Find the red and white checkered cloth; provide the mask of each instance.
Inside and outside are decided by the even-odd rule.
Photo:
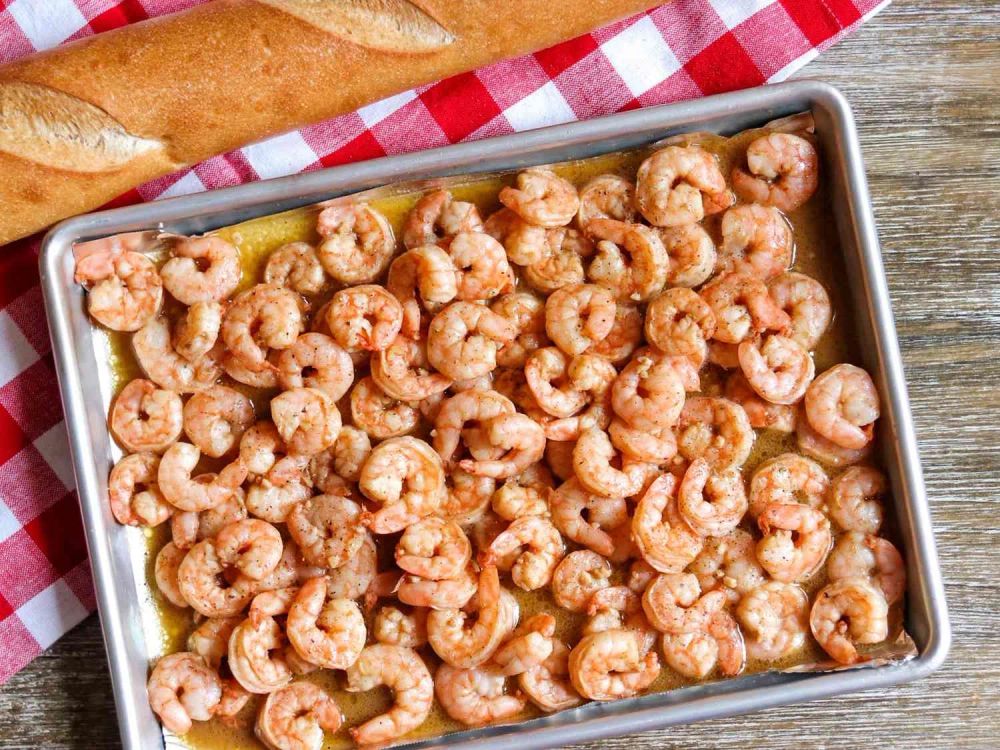
[[[533,128],[762,84],[784,79],[887,4],[888,0],[677,0],[665,6],[532,55],[500,63],[389,98],[347,115],[235,151],[139,187],[113,203],[118,205],[184,194],[353,161]],[[37,275],[37,237],[0,249],[0,685],[96,607],[95,603]],[[0,0],[0,62],[97,32],[195,5],[206,0]]]

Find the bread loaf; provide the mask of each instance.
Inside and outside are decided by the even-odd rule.
[[[647,0],[267,0],[218,0],[180,13],[121,28],[13,62],[0,69],[0,244],[34,232],[64,217],[95,208],[140,183],[261,138],[329,118],[406,89],[508,57],[538,50],[658,3]]]

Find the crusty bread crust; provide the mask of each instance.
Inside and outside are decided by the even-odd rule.
[[[403,90],[504,58],[540,49],[655,4],[653,0],[241,0],[218,0],[180,13],[129,26],[18,60],[0,70],[0,245],[67,217],[96,207],[144,181],[267,136],[326,119]]]

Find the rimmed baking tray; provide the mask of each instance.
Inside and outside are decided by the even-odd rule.
[[[540,748],[630,733],[910,681],[927,675],[943,662],[950,644],[950,628],[896,335],[855,125],[848,102],[835,88],[821,82],[799,81],[614,115],[587,121],[348,165],[300,175],[82,216],[61,223],[45,237],[40,260],[43,291],[58,375],[123,743],[129,749],[163,747],[164,736],[148,705],[145,688],[149,660],[160,644],[146,642],[154,631],[144,626],[150,599],[134,529],[118,526],[110,512],[105,488],[113,454],[106,424],[111,383],[108,359],[96,344],[81,288],[73,283],[73,243],[123,232],[154,229],[190,235],[383,184],[461,174],[502,171],[638,147],[678,133],[706,130],[728,135],[798,111],[812,111],[831,187],[831,197],[855,311],[862,363],[873,373],[884,404],[880,440],[891,485],[908,571],[905,626],[917,645],[919,655],[909,661],[819,673],[761,673],[605,704],[595,703],[530,721],[461,732],[411,743],[410,747]]]

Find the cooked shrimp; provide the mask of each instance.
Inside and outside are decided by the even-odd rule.
[[[337,731],[342,723],[342,715],[336,702],[322,689],[311,683],[299,681],[270,693],[258,714],[255,726],[255,734],[270,750],[320,750],[324,740],[324,731],[332,733]]]
[[[368,435],[364,431],[351,426],[344,425],[333,447],[327,450],[332,452],[332,469],[338,477],[350,482],[357,482],[360,477],[361,468],[371,452],[371,443]],[[311,467],[314,484],[322,489],[322,483],[318,479],[315,465]]]
[[[171,251],[171,257],[163,266],[160,272],[165,289],[180,302],[189,306],[199,302],[222,301],[231,295],[241,280],[241,271],[238,248],[218,237],[208,236],[197,238],[185,238],[176,243]]]
[[[241,460],[247,468],[250,474],[267,478],[276,484],[281,484],[301,478],[301,471],[308,461],[301,457],[290,455],[288,449],[274,424],[266,420],[261,420],[246,430],[241,438],[239,454]]]
[[[166,501],[157,485],[157,474],[160,458],[153,453],[146,452],[132,454],[124,457],[113,467],[108,480],[108,493],[110,506],[115,519],[123,525],[136,525],[155,526],[167,520],[173,513],[173,507]]]
[[[648,349],[637,353],[621,372],[612,387],[612,405],[615,413],[628,425],[634,428],[655,431],[671,428],[677,421],[685,404],[685,383],[689,375],[675,356],[664,355]]]
[[[533,167],[518,173],[516,180],[517,187],[505,187],[500,190],[499,201],[518,214],[522,219],[531,224],[544,227],[561,227],[570,223],[580,207],[580,199],[574,186],[548,169],[537,167]]]
[[[755,140],[748,146],[746,154],[747,169],[741,166],[734,167],[731,177],[735,191],[745,200],[777,207],[786,213],[793,211],[807,201],[814,193],[818,185],[818,157],[815,149],[810,142],[799,136],[786,133],[770,133]]]
[[[864,578],[847,578],[830,583],[817,594],[810,613],[810,627],[814,637],[829,655],[841,664],[852,664],[862,660],[854,644],[880,643],[888,636],[888,606],[882,593]]]
[[[453,381],[431,370],[426,355],[425,343],[400,335],[389,346],[371,357],[371,376],[375,383],[389,396],[402,401],[413,402],[431,398],[443,392],[453,385]]]
[[[697,369],[703,365],[708,355],[708,341],[714,334],[716,326],[715,314],[709,305],[693,290],[677,287],[665,291],[650,302],[646,310],[645,333],[647,340],[660,351],[666,354],[688,357]]]
[[[363,514],[363,521],[373,532],[379,534],[394,533],[425,516],[433,513],[441,502],[445,491],[444,470],[438,454],[423,441],[410,437],[399,437],[386,440],[375,447],[362,468],[358,486],[366,497],[382,506],[377,512]]]
[[[283,551],[283,543],[281,535],[277,528],[265,521],[257,519],[244,519],[230,523],[221,529],[215,539],[215,549],[219,562],[226,567],[233,567],[245,576],[255,580],[260,580],[272,573],[280,561]]]
[[[847,449],[818,433],[812,426],[803,412],[796,420],[796,437],[798,450],[802,453],[830,466],[839,467],[860,462],[870,455],[873,446],[872,442],[867,443],[862,449]]]
[[[172,604],[177,607],[184,608],[190,606],[179,585],[178,575],[181,563],[186,558],[187,550],[179,548],[170,541],[160,549],[156,557],[154,565],[154,579],[161,594]]]
[[[247,469],[239,459],[225,466],[214,480],[205,483],[191,478],[191,473],[198,464],[201,452],[196,446],[179,442],[170,446],[161,459],[157,473],[157,483],[165,498],[173,505],[183,511],[202,511],[216,506],[232,495],[247,477]]]
[[[483,231],[488,235],[502,244],[510,262],[524,266],[543,262],[553,253],[555,239],[561,238],[560,229],[550,229],[528,223],[512,210],[504,207],[490,215],[483,226]]]
[[[735,469],[713,471],[709,463],[702,457],[691,462],[686,471],[677,491],[677,505],[679,513],[693,530],[702,535],[716,537],[725,536],[737,527],[749,506],[741,473]]]
[[[87,254],[77,260],[74,280],[88,288],[87,306],[89,314],[100,323],[110,329],[118,331],[135,331],[141,328],[158,314],[161,307],[163,285],[160,274],[150,259],[137,252]]]
[[[516,554],[511,570],[512,582],[524,591],[532,591],[548,585],[557,566],[565,554],[565,546],[558,530],[548,519],[538,516],[526,516],[513,521],[508,528],[493,539],[489,546],[480,556],[480,562],[485,565],[494,564],[497,559]]]
[[[381,607],[376,613],[372,628],[372,635],[377,642],[409,648],[419,648],[427,643],[426,621],[428,609],[422,608],[413,608],[406,612],[397,607],[387,605]]]
[[[595,219],[610,219],[622,222],[635,223],[637,213],[634,200],[635,186],[625,178],[612,174],[603,174],[591,179],[581,189],[579,194],[580,204],[577,215],[577,225],[585,232],[589,232],[590,222]]]
[[[362,544],[357,553],[341,566],[327,573],[328,595],[332,598],[357,599],[367,594],[377,576],[377,548],[371,535],[366,533]]]
[[[314,247],[306,242],[292,242],[281,246],[269,254],[264,270],[263,277],[265,283],[286,287],[302,295],[314,295],[320,292],[326,283],[327,277]]]
[[[497,362],[500,367],[523,368],[529,355],[536,350],[547,345],[548,339],[545,333],[544,301],[530,292],[513,292],[500,297],[491,303],[491,310],[509,321],[516,329],[515,338],[501,348],[497,355]]]
[[[422,313],[423,308],[433,311],[454,300],[457,295],[457,278],[454,265],[446,252],[436,245],[424,245],[412,249],[396,258],[391,264],[385,286],[399,301],[403,309],[402,334],[416,339],[421,333]]]
[[[835,581],[847,578],[862,578],[876,582],[890,606],[900,600],[905,592],[906,582],[905,564],[901,555],[894,545],[886,539],[854,531],[840,535],[827,561],[827,569],[830,580]]]
[[[643,595],[642,602],[643,609],[650,623],[658,630],[667,633],[699,632],[707,628],[709,619],[714,613],[725,606],[726,600],[725,594],[719,591],[710,591],[703,594],[697,577],[690,573],[662,573],[650,582]]]
[[[400,579],[395,593],[401,602],[418,607],[428,607],[434,609],[459,609],[467,605],[477,591],[477,578],[471,565],[456,578],[434,581],[411,575],[405,575]]]
[[[287,640],[278,623],[272,617],[267,617],[256,627],[249,619],[237,626],[229,639],[228,665],[239,684],[250,693],[265,694],[273,692],[289,684],[293,676],[284,655]]]
[[[708,361],[713,364],[725,370],[739,370],[738,351],[738,344],[732,344],[726,343],[716,340],[709,341],[708,354]]]
[[[255,422],[255,414],[253,406],[249,399],[241,393],[225,386],[214,386],[206,390],[192,395],[183,408],[184,431],[190,441],[206,455],[218,458],[231,452],[237,447],[244,433]]]
[[[632,532],[634,541],[643,559],[659,572],[670,573],[681,571],[698,556],[703,546],[703,539],[691,529],[679,514],[675,495],[676,479],[669,473],[655,480],[646,491],[636,507],[632,521]]]
[[[573,707],[580,704],[582,700],[569,678],[569,658],[570,650],[562,641],[551,639],[552,652],[543,662],[518,676],[518,685],[532,703],[545,712],[553,712]]]
[[[245,504],[245,495],[241,487],[217,506],[201,512],[187,511],[174,513],[171,519],[171,533],[174,544],[180,548],[188,549],[199,541],[216,536],[223,527],[233,522],[246,519],[248,514]],[[211,473],[198,476],[198,481],[213,482],[217,475]]]
[[[583,487],[590,492],[609,498],[620,498],[633,496],[641,489],[644,475],[641,466],[620,457],[616,452],[607,433],[593,426],[582,432],[573,450],[573,463],[575,475]]]
[[[233,631],[243,620],[242,616],[238,616],[206,618],[187,638],[187,646],[188,650],[202,657],[209,667],[218,671],[223,659],[227,657],[229,639]]]
[[[739,626],[727,610],[719,609],[709,617],[706,631],[694,633],[665,633],[661,641],[664,657],[670,667],[684,675],[696,679],[702,679],[718,664],[720,673],[727,676],[737,675],[743,670],[746,660],[746,648]]]
[[[821,436],[846,449],[861,450],[873,439],[874,424],[880,415],[880,398],[871,377],[864,369],[848,364],[838,364],[818,376],[806,391],[804,402],[806,416],[813,429]]]
[[[608,587],[613,570],[609,561],[595,552],[588,550],[579,550],[570,553],[561,561],[554,571],[551,584],[551,591],[557,605],[573,612],[584,612],[595,593],[601,589]]]
[[[532,288],[547,294],[565,286],[582,284],[585,279],[583,259],[591,256],[594,251],[593,243],[579,231],[567,228],[545,230],[545,250],[542,259],[525,266],[523,270],[524,279]]]
[[[739,405],[726,399],[711,397],[693,397],[685,402],[678,424],[678,448],[681,455],[690,462],[703,456],[717,471],[741,466],[749,456],[755,436],[745,412]]]
[[[294,506],[311,496],[311,491],[308,485],[299,480],[288,481],[279,486],[265,479],[259,479],[249,486],[246,498],[246,506],[249,512],[255,516],[271,523],[283,523]]]
[[[547,497],[550,490],[554,488],[554,481],[551,473],[544,463],[539,462],[527,469],[518,476],[507,480],[491,497],[491,505],[494,512],[507,521],[513,521],[519,518],[534,516],[549,516]]]
[[[629,358],[641,342],[643,333],[643,317],[635,305],[624,303],[617,303],[614,323],[609,334],[590,348],[589,354],[602,357],[615,364],[620,364]]]
[[[184,393],[206,389],[215,383],[221,374],[221,367],[211,355],[206,355],[195,362],[191,362],[179,354],[173,347],[169,326],[165,318],[155,317],[132,336],[133,351],[141,368],[150,379],[162,387]]]
[[[737,344],[752,336],[769,330],[784,331],[791,325],[788,315],[777,306],[770,296],[764,281],[757,277],[743,272],[733,271],[716,276],[699,291],[701,295],[715,313],[717,323],[714,338],[724,343]]]
[[[366,532],[361,523],[361,506],[349,498],[336,495],[318,495],[292,506],[286,520],[288,531],[299,546],[303,556],[310,564],[326,568],[336,568],[345,563],[357,553],[366,538]]]
[[[586,394],[576,389],[568,376],[570,358],[558,348],[550,346],[538,349],[531,353],[524,366],[524,372],[527,384],[538,406],[552,416],[563,418],[570,417],[585,406],[587,399]]]
[[[731,604],[737,603],[742,596],[766,581],[766,575],[756,558],[755,541],[751,534],[743,529],[738,528],[724,536],[706,538],[701,552],[695,560],[688,566],[688,570],[698,576],[699,582],[703,591],[719,589],[725,593]]]
[[[489,445],[503,452],[497,459],[464,459],[459,462],[459,467],[468,473],[502,479],[517,475],[542,458],[546,441],[544,429],[528,416],[521,414],[502,414],[484,423],[484,435]]]
[[[271,350],[264,363],[251,366],[248,366],[228,351],[223,352],[220,362],[225,374],[237,382],[259,389],[272,389],[278,387],[277,362],[279,350]]]
[[[246,367],[255,370],[269,366],[267,349],[286,349],[294,344],[304,325],[301,307],[301,298],[289,289],[267,284],[258,284],[243,292],[236,297],[226,312],[222,323],[221,336],[231,353]]]
[[[408,214],[403,231],[403,244],[408,249],[426,245],[447,246],[453,237],[462,232],[483,232],[483,224],[475,204],[455,200],[448,190],[436,190],[425,194],[417,202]]]
[[[323,239],[317,250],[320,262],[327,273],[335,280],[350,285],[371,283],[383,272],[391,259],[395,248],[395,241],[391,226],[383,215],[367,204],[344,204],[325,208],[319,215],[317,222],[317,231]]]
[[[497,365],[496,359],[498,350],[516,337],[516,329],[509,321],[486,307],[472,303],[459,301],[451,304],[435,316],[431,322],[427,340],[427,355],[432,366],[446,376],[454,380],[460,380],[476,378],[491,372]]]
[[[831,518],[842,530],[876,534],[881,526],[884,514],[882,498],[887,494],[888,484],[885,475],[873,467],[865,466],[856,466],[847,469],[832,481],[828,502],[828,511]]]
[[[614,553],[615,543],[608,531],[618,527],[628,519],[627,507],[623,497],[608,497],[588,492],[577,477],[571,477],[549,496],[549,502],[553,522],[562,534],[574,541],[587,547],[608,558]]]
[[[347,669],[355,662],[364,648],[367,634],[364,617],[358,605],[349,599],[328,598],[328,587],[325,577],[315,577],[304,583],[289,608],[286,628],[288,639],[298,654],[311,663],[327,669]]]
[[[713,156],[698,146],[685,147],[669,146],[656,152],[642,163],[637,171],[636,203],[643,216],[654,226],[675,226],[700,222],[706,214],[704,199],[726,191],[725,180]]]
[[[523,710],[527,701],[520,693],[505,694],[506,679],[502,671],[492,664],[468,668],[456,668],[448,664],[442,664],[435,674],[435,692],[442,707],[451,718],[468,726],[478,726],[495,722],[514,716]]]
[[[472,548],[468,538],[457,523],[434,517],[422,519],[406,528],[396,545],[395,552],[396,565],[403,570],[430,580],[455,578],[463,572],[471,559]]]
[[[762,463],[753,474],[750,485],[750,497],[749,512],[754,517],[759,516],[767,505],[774,503],[792,504],[800,503],[816,509],[820,507],[826,495],[830,483],[826,474],[818,464],[810,459],[793,453],[785,453]]]
[[[546,332],[550,339],[563,351],[572,356],[582,354],[609,335],[614,325],[616,305],[613,295],[605,288],[591,284],[578,284],[560,288],[553,292],[546,302],[545,310]]]
[[[468,430],[480,427],[487,422],[503,414],[514,414],[516,410],[514,404],[507,398],[493,390],[468,390],[456,394],[443,402],[436,418],[433,439],[435,449],[446,464],[454,464],[463,434],[468,434]]]
[[[352,419],[355,425],[374,439],[383,439],[402,436],[414,431],[419,424],[420,412],[416,404],[400,401],[386,394],[374,381],[372,377],[365,377],[355,384],[350,393],[350,406]]]
[[[647,688],[659,676],[660,667],[657,656],[652,650],[642,655],[640,649],[640,636],[633,631],[613,629],[585,636],[571,651],[568,666],[573,686],[582,695],[591,700],[613,700],[632,696]]]
[[[495,653],[492,660],[501,670],[505,676],[514,676],[527,672],[545,661],[551,654],[553,649],[556,620],[550,613],[540,613],[527,619],[516,628],[511,636]]]
[[[786,272],[770,280],[768,284],[769,293],[774,302],[790,317],[790,327],[786,335],[808,350],[814,349],[828,328],[832,318],[832,306],[828,295],[822,284],[815,279],[800,273]]]
[[[607,430],[612,420],[612,386],[618,374],[612,363],[595,353],[579,355],[570,362],[567,372],[574,389],[578,392],[585,394],[589,403],[584,410],[572,416],[545,422],[545,436],[552,440],[578,440],[583,432],[592,428]]]
[[[717,253],[715,245],[706,230],[699,224],[686,224],[678,226],[656,228],[658,235],[667,253],[669,264],[667,278],[667,284],[672,287],[692,288],[700,285],[712,277],[717,261]]]
[[[339,345],[349,352],[362,351],[380,351],[390,345],[400,331],[403,321],[403,309],[398,299],[384,288],[377,285],[368,284],[343,289],[335,293],[326,309],[326,321],[332,336]]]
[[[758,518],[758,524],[764,536],[758,543],[756,551],[759,562],[775,580],[786,582],[798,582],[809,578],[823,565],[832,545],[832,538],[829,521],[820,511],[798,504],[772,503],[764,508]]]
[[[733,371],[727,378],[724,391],[725,397],[741,406],[746,413],[751,426],[756,429],[768,429],[786,433],[794,433],[797,420],[797,409],[791,405],[772,403],[761,398],[748,382],[741,371]]]
[[[310,387],[288,389],[271,399],[270,406],[272,420],[290,453],[311,456],[326,449],[334,444],[342,425],[340,413],[335,402],[325,391]]]
[[[595,283],[610,290],[618,301],[644,302],[661,291],[667,280],[669,268],[669,256],[657,232],[644,225],[621,222],[611,219],[593,219],[586,229],[597,241],[596,252],[587,271],[588,278]]]
[[[178,587],[183,599],[199,613],[208,617],[227,616],[235,615],[244,609],[253,597],[256,582],[244,576],[238,576],[231,585],[222,575],[227,568],[220,558],[214,540],[205,540],[196,544],[186,555],[180,563],[177,576]]]
[[[438,509],[438,514],[447,520],[463,525],[474,523],[480,519],[486,511],[496,487],[496,480],[487,476],[477,476],[456,468],[449,471],[446,477],[446,495]]]
[[[747,636],[746,644],[748,657],[766,661],[776,661],[802,647],[805,643],[809,602],[805,592],[797,585],[775,581],[768,581],[745,594],[737,606],[736,615]]]
[[[761,340],[745,340],[739,344],[738,355],[741,369],[748,383],[755,392],[769,402],[780,404],[794,404],[802,398],[815,375],[814,362],[808,351],[793,339],[772,333]]]
[[[348,668],[346,689],[352,692],[366,692],[385,684],[394,694],[394,702],[388,711],[350,730],[352,738],[357,745],[379,745],[388,743],[419,727],[429,715],[433,703],[434,691],[434,681],[424,662],[415,650],[383,644],[374,644],[366,647],[352,666]]]
[[[466,301],[475,301],[492,299],[502,293],[512,291],[514,286],[514,275],[509,265],[503,245],[489,235],[482,232],[460,232],[452,240],[448,248],[448,253],[456,269],[457,279],[457,298]]]
[[[192,363],[197,363],[211,351],[216,344],[221,329],[224,307],[220,302],[197,302],[189,307],[176,324],[173,335],[173,350],[182,357]]]
[[[616,417],[610,424],[608,433],[612,443],[623,455],[635,461],[650,463],[654,465],[664,464],[676,455],[677,451],[676,437],[671,429],[649,430],[637,429],[630,426],[621,419]]]
[[[222,687],[218,676],[198,655],[183,651],[162,657],[153,668],[147,684],[147,689],[150,705],[166,728],[178,735],[186,734],[191,728],[193,721],[207,721],[211,719],[222,696]]]
[[[793,263],[794,243],[790,226],[784,216],[775,208],[754,204],[733,207],[726,211],[721,222],[722,243],[719,253],[719,266],[727,270],[745,272],[767,280],[785,272]]]
[[[294,343],[280,354],[277,361],[278,377],[281,388],[285,390],[304,387],[316,388],[323,391],[334,401],[339,400],[350,388],[354,380],[354,366],[349,354],[330,337],[319,333],[305,333],[298,336]]]

